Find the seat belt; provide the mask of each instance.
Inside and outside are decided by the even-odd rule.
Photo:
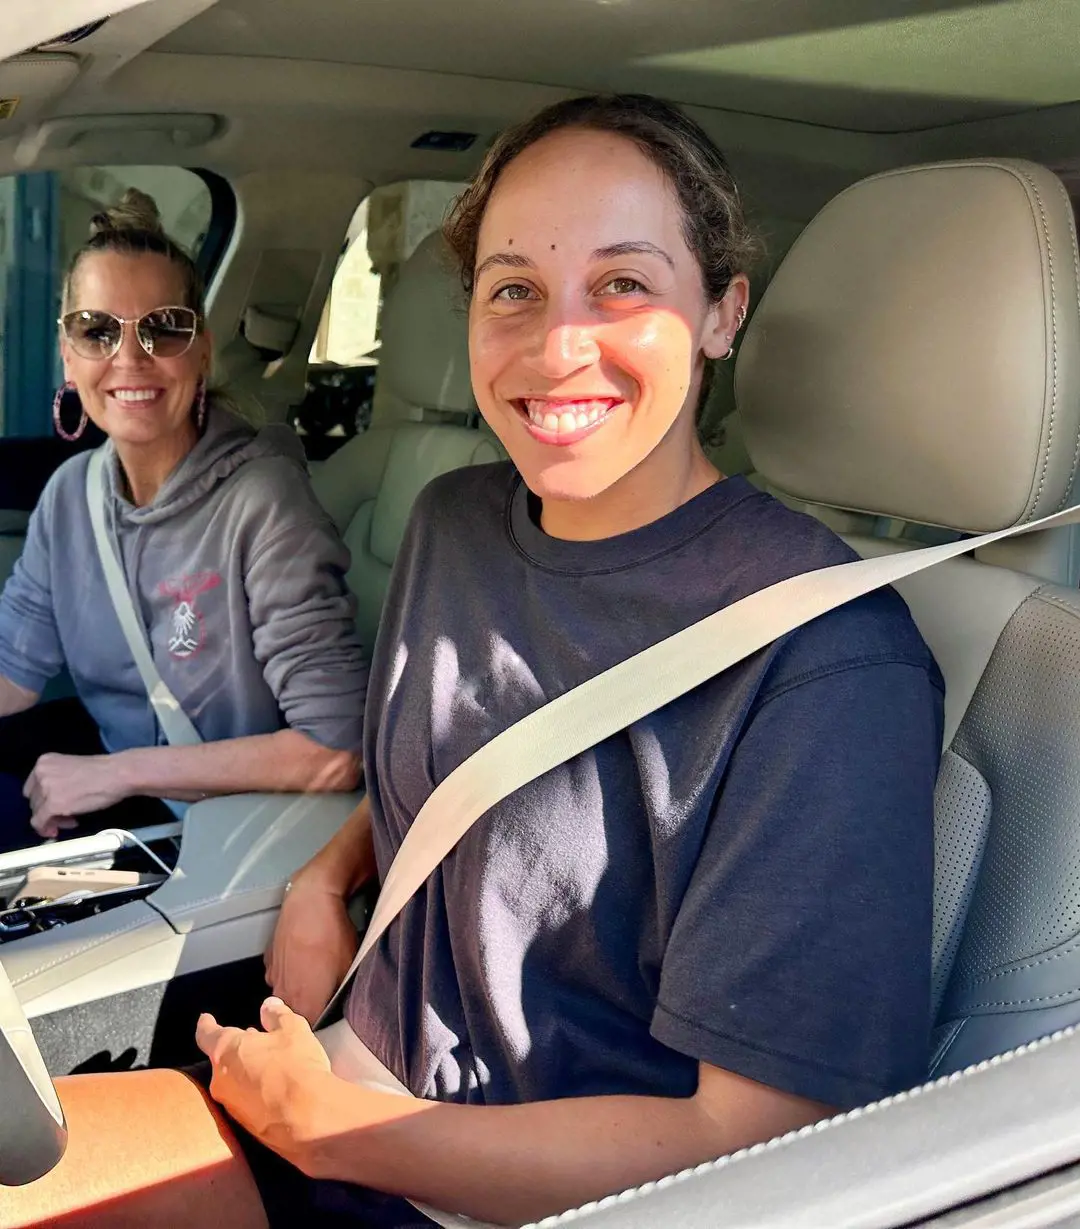
[[[95,542],[113,607],[159,724],[169,744],[175,746],[201,745],[202,739],[178,701],[162,679],[153,660],[145,630],[135,608],[128,585],[108,535],[105,518],[104,468],[106,461],[105,444],[91,454],[86,473],[86,496]]]
[[[1031,522],[951,543],[835,565],[791,577],[749,595],[628,658],[541,706],[486,743],[435,787],[410,826],[387,873],[359,951],[323,1015],[334,1006],[360,964],[399,913],[471,826],[497,803],[536,778],[580,754],[816,618],[873,591],[1000,540],[1057,527],[1080,524],[1080,505]]]
[[[862,596],[997,541],[1035,531],[1080,524],[1080,504],[1039,520],[956,542],[832,566],[794,576],[749,595],[611,667],[535,710],[482,746],[435,787],[410,826],[387,873],[360,948],[316,1026],[318,1030],[350,982],[360,964],[409,901],[473,824],[505,797],[816,618]],[[342,1020],[318,1033],[336,1075],[383,1091],[413,1095]],[[498,1229],[421,1203],[409,1201],[444,1229]]]

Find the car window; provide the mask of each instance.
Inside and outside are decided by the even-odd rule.
[[[129,185],[153,195],[169,234],[192,253],[206,274],[220,256],[231,232],[235,214],[231,192],[220,178],[177,167],[121,167],[99,166],[0,178],[0,440],[52,437],[51,409],[54,392],[61,380],[56,327],[62,276],[73,254],[86,239],[91,216],[118,201]]]
[[[292,420],[313,460],[324,459],[349,438],[368,427],[376,405],[393,413],[391,392],[378,384],[379,321],[382,304],[402,265],[422,241],[442,224],[450,207],[465,185],[461,183],[438,181],[407,181],[377,188],[359,206],[351,221],[310,355],[308,379],[304,402],[294,410]]]

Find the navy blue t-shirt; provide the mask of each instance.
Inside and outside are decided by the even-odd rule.
[[[838,1108],[862,1103],[925,1079],[929,1047],[934,784],[940,755],[943,682],[899,595],[887,589],[824,616],[512,795],[479,820],[394,923],[358,972],[346,1012],[356,1032],[416,1095],[460,1102],[507,1103],[595,1094],[691,1095],[700,1061]],[[736,477],[720,482],[657,522],[615,538],[586,542],[555,540],[541,531],[532,498],[509,463],[455,471],[432,482],[417,502],[391,581],[374,656],[366,717],[365,760],[381,876],[433,787],[485,742],[548,700],[706,615],[783,578],[854,558],[835,534]]]

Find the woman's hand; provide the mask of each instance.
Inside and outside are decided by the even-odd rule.
[[[359,945],[359,936],[348,913],[344,896],[315,879],[300,875],[286,894],[271,942],[265,954],[266,981],[272,992],[311,1024],[315,1023],[345,975]]]
[[[99,811],[115,804],[128,795],[113,756],[108,755],[86,756],[73,756],[51,753],[40,756],[22,791],[31,805],[33,829],[44,838],[54,838],[62,830],[78,827],[75,816]]]
[[[330,1074],[330,1061],[307,1022],[275,997],[264,1000],[260,1015],[264,1031],[220,1026],[212,1015],[201,1014],[196,1027],[196,1043],[214,1066],[210,1094],[253,1136],[288,1159],[296,1141],[295,1125],[303,1109],[303,1091],[309,1080]]]

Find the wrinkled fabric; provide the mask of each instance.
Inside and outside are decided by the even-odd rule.
[[[106,443],[106,525],[161,675],[205,741],[273,732],[288,725],[326,746],[360,753],[367,669],[354,624],[354,602],[346,587],[349,553],[311,489],[300,443],[286,426],[257,431],[221,407],[213,407],[201,440],[168,478],[151,504],[137,508],[125,497],[115,448]],[[110,751],[164,743],[108,594],[86,505],[85,482],[89,453],[71,458],[53,474],[30,521],[24,550],[0,597],[0,675],[37,693],[65,666]]]
[[[934,786],[941,746],[943,681],[900,596],[885,589],[818,619],[504,799],[476,823],[407,906],[359,969],[346,1010],[356,1034],[416,1095],[469,1103],[507,1103],[596,1094],[691,1095],[702,1061],[827,1105],[848,1107],[921,1081],[929,1061]],[[458,471],[435,480],[419,499],[394,569],[371,675],[364,751],[379,871],[382,877],[430,791],[472,753],[522,717],[621,660],[776,580],[855,557],[831,531],[737,478],[724,480],[653,524],[615,538],[586,542],[551,539],[518,476],[505,464]]]

